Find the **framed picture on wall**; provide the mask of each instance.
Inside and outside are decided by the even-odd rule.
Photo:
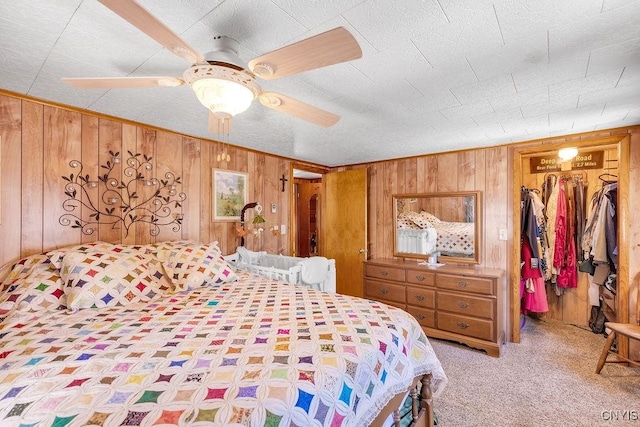
[[[242,208],[246,205],[247,195],[248,173],[217,169],[213,169],[213,216],[213,220],[222,220],[239,221]]]

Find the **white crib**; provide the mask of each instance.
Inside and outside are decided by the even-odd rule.
[[[238,248],[237,252],[224,257],[226,261],[230,263],[238,269],[247,271],[276,280],[284,281],[290,284],[296,284],[311,287],[319,290],[336,292],[336,279],[335,260],[328,258],[328,266],[325,278],[318,283],[305,283],[302,278],[304,266],[302,262],[306,258],[269,254],[265,251],[256,252],[247,250],[246,248]]]
[[[417,254],[430,254],[436,251],[437,233],[434,228],[428,228],[424,229],[397,229],[397,252]]]

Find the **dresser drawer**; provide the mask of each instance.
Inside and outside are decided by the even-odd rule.
[[[406,289],[406,303],[413,306],[428,308],[435,308],[435,291],[433,290],[416,287],[408,286]]]
[[[403,282],[405,281],[405,270],[403,269],[391,267],[375,265],[371,265],[367,264],[365,267],[365,276],[373,278]]]
[[[407,270],[407,276],[406,281],[409,283],[422,285],[431,287],[435,286],[435,277],[436,277],[435,273],[428,272],[417,270]]]
[[[489,279],[464,276],[457,276],[438,273],[436,280],[436,286],[439,288],[480,294],[493,295],[494,291],[493,280]]]
[[[419,308],[412,306],[407,306],[406,311],[415,317],[415,318],[421,326],[433,328],[435,327],[435,311],[427,309]]]
[[[392,301],[405,304],[405,287],[401,285],[392,284],[373,280],[365,279],[365,287],[364,291],[366,297],[371,299]]]
[[[444,312],[437,312],[437,328],[441,330],[447,331],[480,339],[485,340],[495,340],[494,327],[494,322],[490,320],[481,319],[455,314],[451,314]]]
[[[492,298],[477,297],[460,293],[441,292],[439,291],[437,295],[437,307],[438,311],[445,311],[463,314],[469,316],[480,317],[490,319],[494,319],[495,305],[495,300]]]

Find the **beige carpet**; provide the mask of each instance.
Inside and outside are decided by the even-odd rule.
[[[446,341],[430,339],[449,379],[447,387],[435,402],[435,410],[440,425],[446,427],[461,426],[595,426],[640,425],[640,369],[606,363],[600,376],[594,373],[605,339],[603,335],[596,335],[586,328],[553,321],[542,321],[529,318],[522,332],[520,344],[506,343],[500,358],[489,357],[484,352]]]

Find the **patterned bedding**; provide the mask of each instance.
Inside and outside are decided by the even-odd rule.
[[[432,372],[434,392],[438,395],[447,379],[420,325],[404,311],[373,301],[289,285],[239,271],[239,281],[222,281],[157,295],[148,300],[134,300],[128,304],[72,310],[15,311],[0,324],[0,425],[7,426],[150,426],[154,425],[343,426],[367,426],[392,396],[407,389],[416,375]]]
[[[474,252],[474,223],[452,222],[448,222],[442,221],[434,226],[437,232],[437,241],[436,246],[438,251],[445,255],[469,256],[473,256]]]
[[[434,215],[423,210],[422,212],[411,212],[399,213],[397,221],[397,231],[407,239],[411,237],[411,232],[408,230],[425,230],[434,229],[437,234],[436,243],[436,251],[440,252],[444,255],[469,257],[474,255],[475,237],[475,231],[473,223],[442,221]],[[421,233],[416,232],[413,237],[418,238],[423,238]]]

